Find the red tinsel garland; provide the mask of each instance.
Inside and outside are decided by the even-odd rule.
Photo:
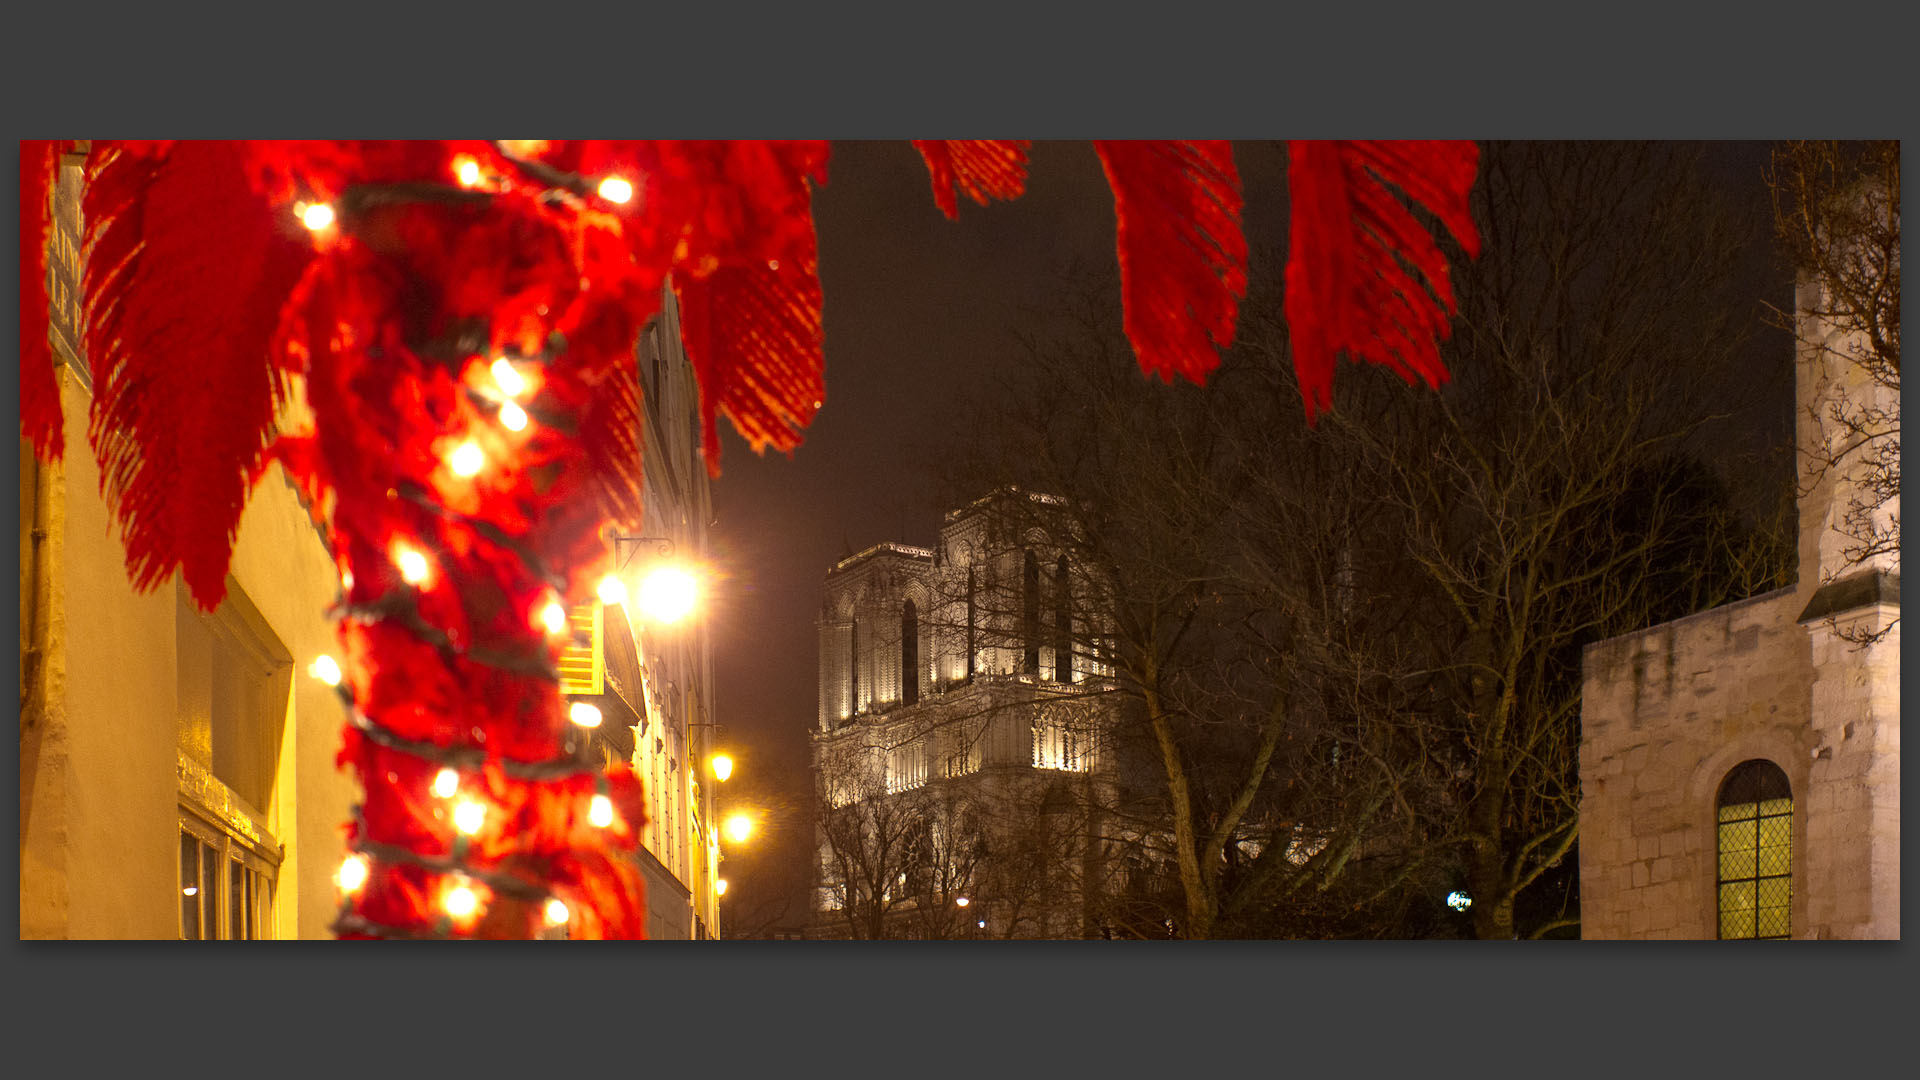
[[[638,526],[640,495],[635,341],[671,277],[700,391],[708,469],[718,473],[717,415],[726,414],[754,448],[792,449],[824,398],[821,309],[809,184],[824,182],[828,148],[821,142],[95,142],[88,157],[85,343],[97,380],[90,434],[125,542],[130,576],[144,590],[181,570],[198,604],[218,604],[245,495],[271,461],[281,462],[315,507],[341,574],[342,691],[353,708],[340,757],[363,784],[337,930],[344,937],[527,937],[545,933],[562,901],[572,936],[639,937],[645,908],[631,851],[646,814],[631,770],[593,771],[570,754],[550,614],[584,601],[606,565],[606,525]],[[1294,235],[1286,305],[1309,416],[1327,403],[1335,350],[1437,381],[1446,375],[1435,348],[1452,305],[1444,256],[1383,184],[1434,211],[1471,253],[1478,242],[1465,206],[1476,160],[1472,144],[1293,144]],[[1147,373],[1202,380],[1231,339],[1247,276],[1238,179],[1225,143],[1103,143],[1096,145],[1115,194],[1127,332]],[[23,144],[23,430],[43,457],[63,451],[47,341],[44,235],[61,143]],[[918,141],[941,210],[1019,196],[1026,182],[1024,141]],[[289,378],[304,378],[311,431],[275,432]],[[1424,275],[1429,295],[1396,263],[1396,252]]]

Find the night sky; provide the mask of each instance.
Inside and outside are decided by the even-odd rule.
[[[717,712],[738,765],[720,798],[763,814],[764,829],[750,845],[728,855],[722,874],[731,881],[722,924],[738,929],[767,919],[770,907],[790,900],[782,925],[800,924],[813,837],[808,812],[808,735],[816,721],[817,643],[814,622],[825,574],[838,558],[884,540],[931,544],[941,513],[929,467],[959,441],[951,407],[1016,364],[1018,332],[1038,328],[1063,290],[1061,271],[1072,263],[1109,270],[1115,260],[1113,200],[1089,143],[1040,143],[1033,148],[1028,190],[1019,200],[982,207],[963,197],[957,222],[936,209],[924,164],[908,142],[835,143],[827,183],[814,197],[825,299],[827,400],[794,455],[755,456],[724,422],[723,474],[714,486],[716,587],[709,609],[716,651]],[[1282,251],[1286,232],[1285,156],[1277,142],[1236,143],[1254,279],[1280,272],[1261,256]],[[1763,211],[1766,143],[1713,143],[1706,148],[1709,175],[1749,209]],[[1760,217],[1745,270],[1756,294],[1784,301]],[[1754,357],[1791,394],[1785,338],[1765,333],[1753,343]],[[1775,426],[1787,422],[1790,397],[1768,413]]]

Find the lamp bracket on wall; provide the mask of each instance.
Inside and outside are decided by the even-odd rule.
[[[653,546],[660,558],[671,558],[676,550],[674,541],[668,537],[628,536],[615,534],[613,538],[618,569],[623,570],[640,548],[646,546]],[[623,557],[620,553],[622,545],[633,545]]]

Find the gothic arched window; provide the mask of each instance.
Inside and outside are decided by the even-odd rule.
[[[966,622],[965,637],[966,657],[965,674],[967,682],[971,683],[976,673],[977,644],[976,639],[977,613],[976,592],[976,579],[974,567],[970,563],[967,569],[966,598]]]
[[[903,703],[909,705],[917,703],[919,696],[919,662],[917,609],[913,600],[909,598],[903,603],[901,621],[901,671]]]
[[[1784,939],[1790,936],[1792,829],[1792,798],[1789,780],[1777,764],[1754,758],[1735,767],[1722,783],[1717,801],[1717,886],[1718,937],[1722,939]]]
[[[848,666],[849,680],[849,708],[854,713],[860,712],[859,689],[859,631],[857,615],[851,620],[849,639],[849,662]]]
[[[1024,644],[1023,673],[1037,676],[1039,668],[1040,636],[1039,619],[1040,615],[1039,574],[1038,560],[1031,549],[1025,551],[1023,581],[1023,640]]]
[[[1058,557],[1054,577],[1054,681],[1071,684],[1074,680],[1073,665],[1072,610],[1067,557],[1063,554]]]

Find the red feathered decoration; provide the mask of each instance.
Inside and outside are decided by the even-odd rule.
[[[1030,143],[1025,140],[917,140],[913,142],[929,168],[936,204],[949,219],[958,218],[957,189],[981,206],[988,205],[990,199],[1012,200],[1024,193],[1027,177],[1027,153]]]
[[[708,470],[718,476],[720,447],[714,420],[716,412],[724,412],[754,449],[790,450],[799,443],[799,429],[808,424],[824,398],[824,363],[821,312],[822,297],[811,242],[786,258],[760,266],[730,267],[701,280],[675,280],[683,342],[698,377]]]
[[[97,381],[90,433],[138,587],[153,587],[178,567],[201,606],[218,603],[243,500],[268,461],[279,460],[308,497],[341,573],[341,692],[354,708],[340,757],[364,786],[335,931],[343,937],[444,937],[641,936],[647,909],[632,850],[647,816],[639,780],[627,769],[596,770],[581,757],[556,682],[568,608],[587,600],[608,563],[605,526],[637,528],[641,504],[635,340],[670,277],[679,299],[683,340],[698,377],[708,470],[719,473],[715,418],[724,412],[754,448],[792,449],[824,398],[821,305],[809,184],[825,180],[824,142],[410,142],[94,143],[85,202],[89,246],[83,338]],[[1440,216],[1472,252],[1477,244],[1464,205],[1475,162],[1471,145],[1358,143],[1295,149],[1295,243],[1287,303],[1309,411],[1324,403],[1335,349],[1442,379],[1433,341],[1452,302],[1439,249],[1384,188],[1390,182]],[[1115,197],[1126,331],[1147,373],[1202,381],[1230,341],[1247,274],[1237,175],[1225,143],[1097,143]],[[59,414],[46,342],[44,250],[53,143],[23,147],[23,430],[41,452],[59,452]],[[919,142],[942,211],[1024,190],[1025,142]],[[283,377],[303,381],[313,428],[273,437]],[[1414,301],[1398,257],[1420,270],[1439,299]],[[296,221],[295,202],[325,203],[335,220]]]
[[[51,202],[58,175],[59,159],[68,141],[21,141],[21,194],[20,265],[21,330],[20,351],[22,433],[42,460],[55,461],[64,454],[64,427],[50,341],[50,307],[47,289],[47,245],[51,220]]]
[[[1388,365],[1410,383],[1417,375],[1434,387],[1448,378],[1436,344],[1449,335],[1454,302],[1447,261],[1431,234],[1387,188],[1390,184],[1440,219],[1470,256],[1478,256],[1479,240],[1468,205],[1479,150],[1473,142],[1295,142],[1290,143],[1291,247],[1286,273],[1285,315],[1290,331],[1295,367],[1309,420],[1329,406],[1335,354],[1343,349],[1353,359]],[[1425,279],[1416,284],[1408,265]]]
[[[1125,330],[1143,371],[1171,382],[1176,373],[1200,384],[1219,363],[1218,351],[1233,341],[1239,299],[1246,291],[1247,246],[1240,226],[1241,192],[1229,145],[1224,142],[1102,142],[1095,143],[1115,198]]]
[[[94,144],[83,205],[88,233],[84,345],[95,379],[95,396],[89,433],[123,534],[130,577],[138,589],[153,589],[179,568],[197,604],[209,611],[222,599],[232,543],[253,477],[257,476],[282,397],[267,349],[282,303],[312,255],[295,219],[255,198],[246,181],[246,149],[238,142],[192,141],[160,148]]]

